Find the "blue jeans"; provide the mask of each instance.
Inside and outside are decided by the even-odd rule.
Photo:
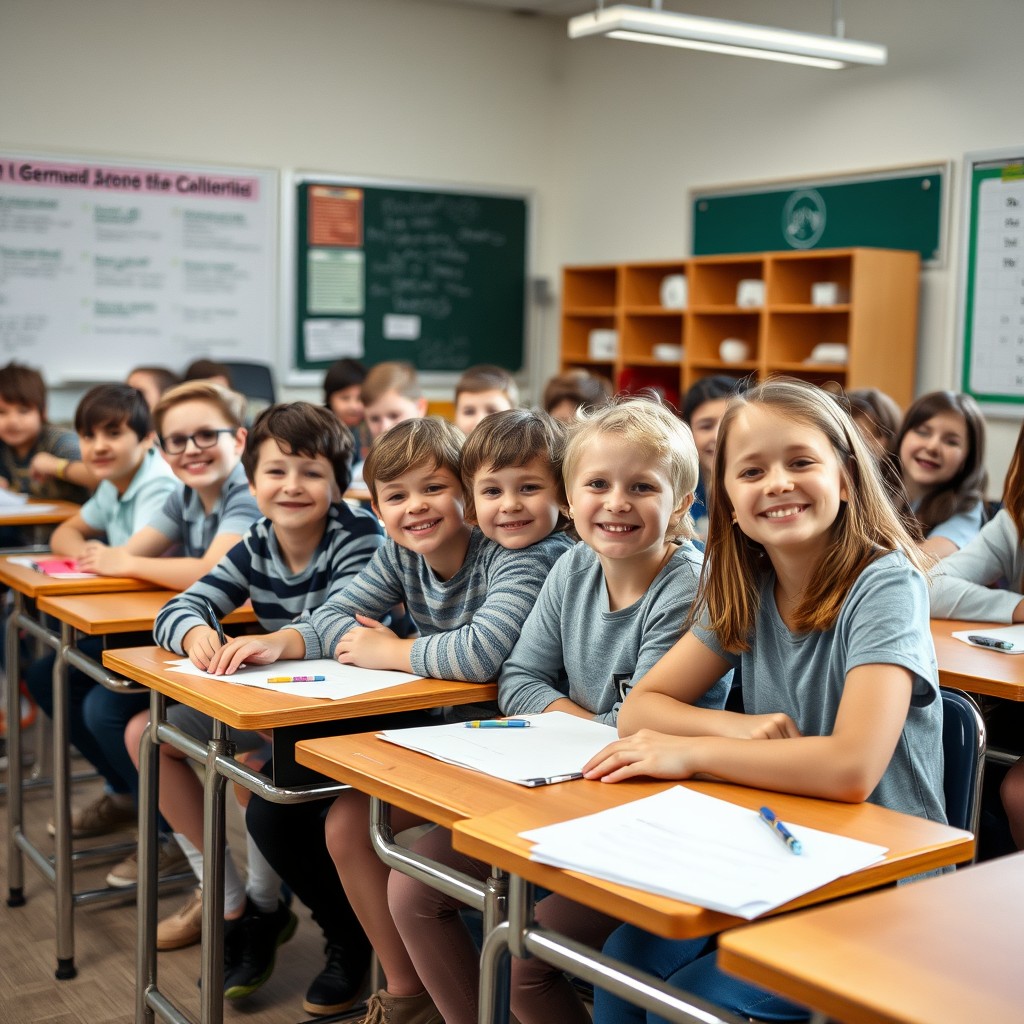
[[[630,925],[622,925],[610,936],[603,949],[606,954],[629,965],[645,971],[683,991],[738,1015],[765,1021],[803,1021],[809,1018],[809,1011],[767,991],[734,978],[717,969],[714,938],[689,940],[664,939]],[[664,1019],[635,1006],[600,988],[595,988],[593,1024],[664,1024]]]

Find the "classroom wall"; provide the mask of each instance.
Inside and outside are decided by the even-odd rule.
[[[564,22],[416,0],[185,0],[172,5],[140,0],[2,0],[0,21],[0,144],[28,149],[270,166],[534,190],[536,212],[535,274],[556,283],[562,263],[680,256],[689,250],[689,187],[952,160],[954,172],[947,264],[924,273],[919,389],[928,390],[953,384],[961,160],[964,151],[1021,145],[1024,122],[1013,106],[1024,10],[1017,0],[846,0],[847,35],[888,44],[890,66],[836,73],[604,40],[567,41]],[[825,0],[689,0],[668,5],[698,13],[828,32],[832,5]],[[557,293],[551,306],[533,310],[534,376],[538,381],[555,367]],[[1019,424],[994,421],[989,466],[997,492]],[[290,397],[316,397],[313,392],[285,392]]]

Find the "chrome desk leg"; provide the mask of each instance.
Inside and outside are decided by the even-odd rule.
[[[137,895],[138,926],[136,940],[136,983],[135,1024],[153,1024],[154,1014],[148,1002],[148,994],[157,989],[157,962],[156,939],[157,915],[157,822],[159,802],[159,757],[160,753],[158,727],[165,714],[166,698],[155,689],[150,694],[150,716],[148,725],[141,738],[139,754],[140,787],[139,796],[138,888]]]
[[[201,987],[201,1024],[223,1024],[224,958],[223,954],[224,924],[225,799],[227,778],[217,770],[217,756],[232,757],[233,745],[226,737],[226,725],[214,719],[213,734],[208,747],[204,775],[204,838],[202,932],[203,949],[212,951],[202,958]]]
[[[24,906],[24,865],[18,839],[22,832],[24,823],[22,782],[23,774],[21,747],[19,676],[20,672],[18,637],[20,619],[24,609],[24,598],[19,592],[13,591],[13,606],[6,625],[6,650],[8,682],[6,700],[8,770],[7,778],[8,824],[7,849],[8,907]]]
[[[53,782],[55,841],[55,886],[57,929],[57,962],[56,977],[61,980],[75,977],[73,914],[74,906],[70,798],[68,681],[66,655],[67,649],[75,640],[74,629],[62,622],[60,640],[53,668],[53,722],[54,726],[53,759]]]

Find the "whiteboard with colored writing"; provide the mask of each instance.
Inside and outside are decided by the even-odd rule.
[[[99,159],[0,151],[0,361],[16,360],[40,368],[50,386],[121,379],[137,364],[158,364],[179,371],[197,357],[278,363],[277,275],[278,189],[276,171],[150,162],[118,157]]]
[[[960,309],[961,343],[958,347],[958,388],[976,398],[987,411],[1016,415],[1024,409],[1024,145],[1018,149],[966,154],[964,171],[963,254],[960,266]]]

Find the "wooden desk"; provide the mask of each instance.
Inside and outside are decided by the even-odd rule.
[[[31,498],[22,506],[3,507],[0,511],[0,526],[11,526],[16,527],[42,525],[55,525],[63,522],[77,513],[81,506],[73,502],[55,499],[51,500]]]
[[[140,745],[140,787],[137,979],[135,1020],[141,1024],[155,1014],[168,1021],[182,1020],[181,1013],[156,987],[156,821],[159,779],[158,743],[167,742],[204,765],[204,850],[200,1021],[204,1024],[220,1024],[223,1020],[223,934],[224,796],[227,779],[277,803],[320,799],[337,794],[344,788],[334,784],[283,788],[231,758],[224,726],[260,731],[310,723],[337,721],[495,699],[497,685],[420,680],[336,701],[317,700],[169,671],[166,663],[178,657],[155,647],[122,649],[104,652],[103,665],[151,689],[150,722]],[[168,696],[215,719],[213,738],[206,747],[166,722],[165,708]]]
[[[892,889],[730,932],[720,940],[719,965],[732,973],[784,995],[846,1024],[935,1024],[942,1021],[1020,1022],[1024,1005],[1024,973],[1020,968],[1020,950],[1024,944],[1024,852],[911,885]]]
[[[966,644],[952,637],[952,632],[966,630],[983,631],[987,628],[1003,628],[1004,624],[994,627],[989,624],[965,621],[932,619],[931,632],[935,647],[941,687],[961,689],[973,693],[1015,701],[1024,701],[1024,655],[1009,655]]]

